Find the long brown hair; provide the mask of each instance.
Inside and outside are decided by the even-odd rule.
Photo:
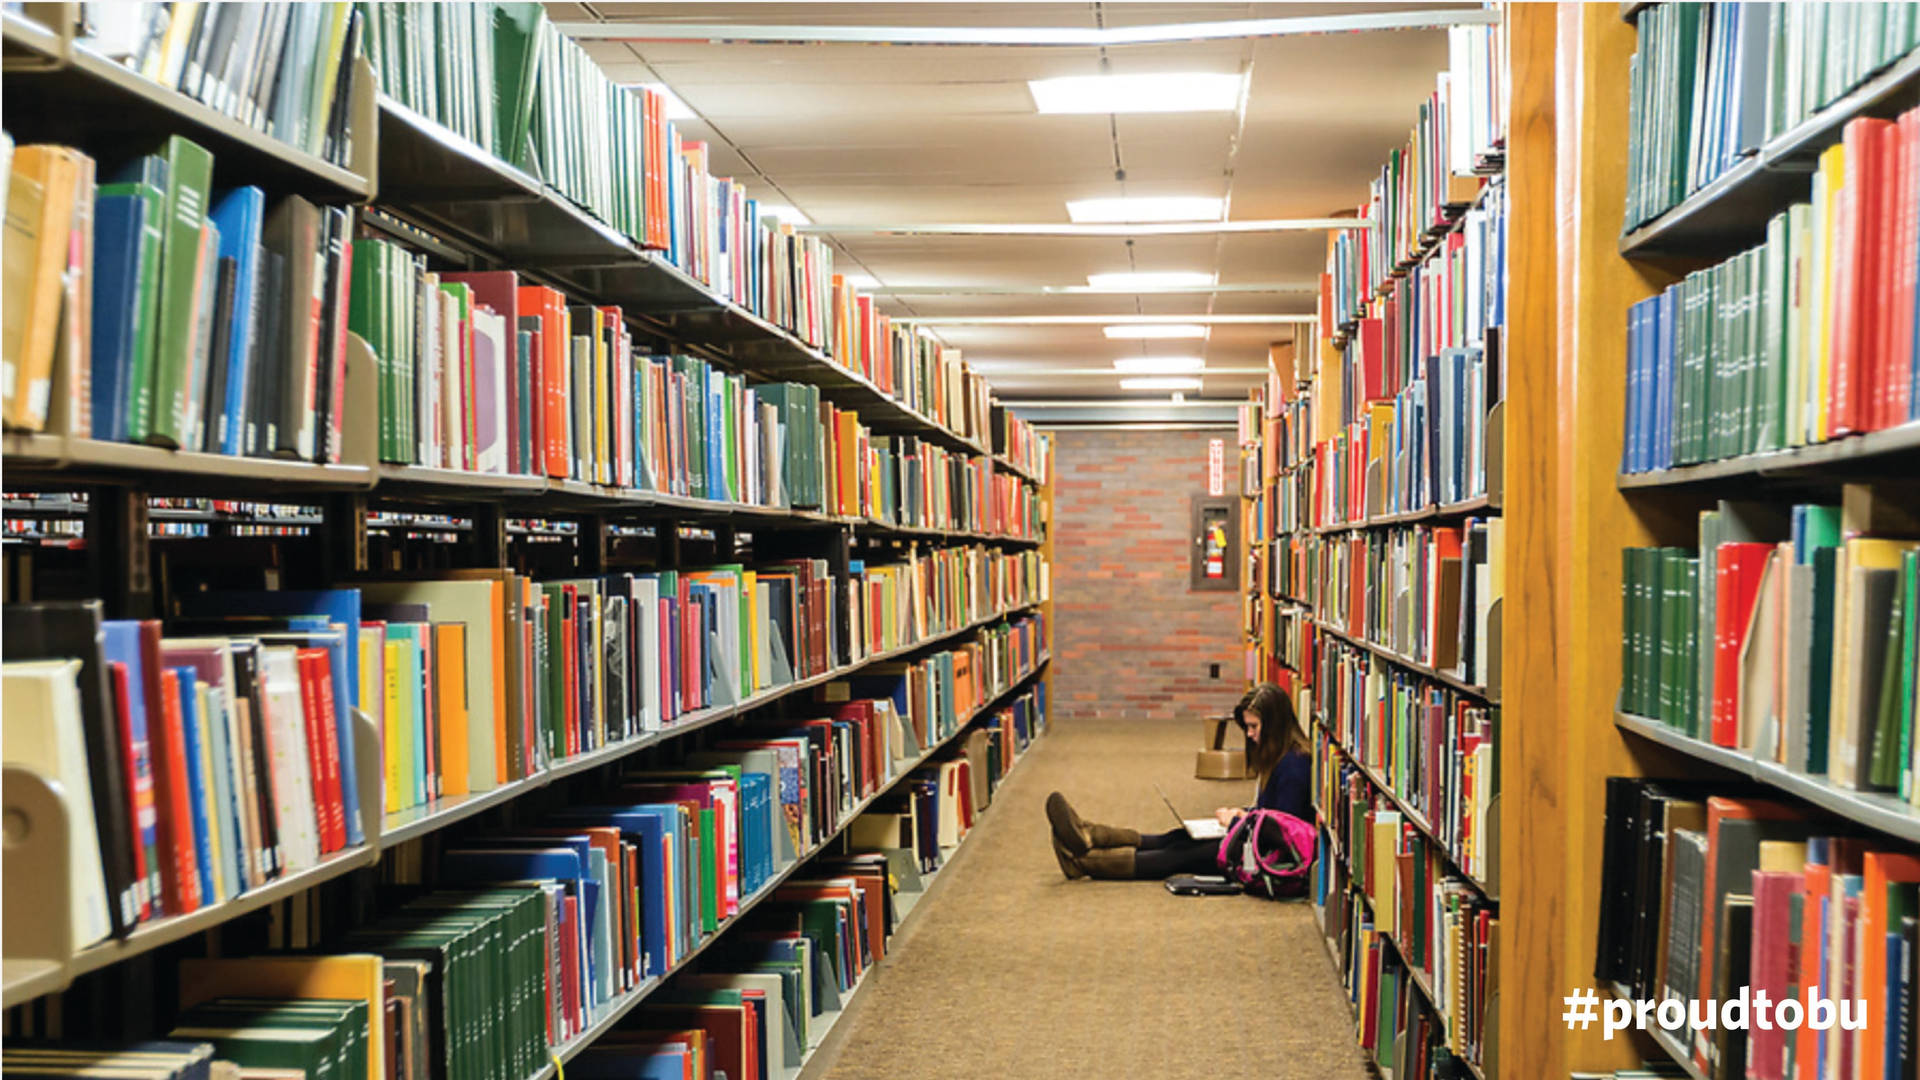
[[[1290,752],[1305,749],[1305,741],[1296,720],[1296,713],[1290,697],[1278,686],[1272,683],[1261,683],[1245,694],[1236,707],[1233,716],[1244,733],[1246,729],[1244,717],[1249,711],[1259,717],[1261,734],[1257,741],[1249,742],[1247,752],[1249,771],[1263,784],[1277,764]]]

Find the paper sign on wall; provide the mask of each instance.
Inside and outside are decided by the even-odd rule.
[[[1208,440],[1208,496],[1217,497],[1224,495],[1224,440],[1217,438]]]

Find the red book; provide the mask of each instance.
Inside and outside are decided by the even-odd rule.
[[[123,774],[128,785],[129,835],[136,838],[142,836],[141,801],[135,788],[139,775],[138,758],[132,726],[130,677],[127,664],[119,662],[108,662],[107,667],[111,702],[119,735]],[[135,892],[139,899],[138,918],[143,921],[154,916],[153,898],[145,887],[152,869],[147,863],[147,851],[144,843],[132,843],[136,887]]]
[[[1888,238],[1883,235],[1877,186],[1884,141],[1880,133],[1893,122],[1863,116],[1848,123],[1843,130],[1845,173],[1839,200],[1839,226],[1835,249],[1839,254],[1834,290],[1832,373],[1829,391],[1829,430],[1834,436],[1860,432],[1870,428],[1879,339],[1876,330],[1879,305],[1872,300],[1881,279],[1876,272]]]
[[[1707,850],[1699,940],[1701,963],[1696,1001],[1714,1000],[1713,983],[1717,953],[1716,928],[1722,897],[1731,894],[1748,895],[1752,887],[1750,871],[1745,880],[1719,882],[1718,868],[1723,854],[1722,839],[1723,824],[1730,820],[1789,821],[1803,819],[1803,812],[1769,800],[1715,796],[1707,800]],[[1712,1032],[1693,1032],[1696,1064],[1706,1068],[1705,1048]],[[1759,837],[1747,837],[1748,841],[1757,845]]]
[[[1803,892],[1804,872],[1755,872],[1753,876],[1754,904],[1749,984],[1756,993],[1763,990],[1776,1003],[1786,997],[1797,972],[1797,955],[1790,943],[1790,898]],[[1785,1064],[1786,1032],[1771,1023],[1765,1028],[1749,1026],[1748,1075],[1752,1080],[1786,1080]]]
[[[1391,396],[1386,387],[1384,372],[1384,322],[1378,318],[1365,318],[1360,320],[1353,337],[1353,345],[1349,352],[1353,367],[1354,390],[1357,396],[1354,405],[1385,399]]]
[[[1722,544],[1715,554],[1714,680],[1711,716],[1713,743],[1731,748],[1738,745],[1739,691],[1739,658],[1745,642],[1762,575],[1776,545],[1766,543],[1744,542]]]
[[[156,743],[159,817],[162,850],[172,854],[162,862],[161,875],[165,914],[178,915],[197,911],[203,904],[196,856],[191,794],[185,750],[185,735],[178,677],[174,670],[163,668],[158,649],[158,624],[154,623],[154,642],[156,646],[147,670],[156,674],[158,712],[150,711],[150,735]],[[157,715],[158,726],[151,726]]]
[[[303,717],[315,801],[320,850],[323,855],[339,851],[345,844],[344,820],[341,800],[337,737],[331,718],[331,674],[321,674],[327,655],[325,649],[298,649],[296,657],[300,679]],[[321,698],[323,691],[329,696],[326,703]]]
[[[1914,365],[1914,322],[1916,318],[1916,288],[1920,286],[1920,205],[1920,109],[1913,109],[1899,118],[1892,144],[1890,170],[1895,180],[1890,186],[1895,224],[1889,279],[1893,291],[1884,364],[1886,413],[1881,426],[1895,426],[1908,420],[1912,411],[1912,373]]]
[[[583,1025],[580,1010],[581,1002],[577,897],[569,895],[564,898],[562,914],[560,919],[562,944],[560,950],[561,981],[563,1018],[567,1026],[569,1037],[578,1034]]]

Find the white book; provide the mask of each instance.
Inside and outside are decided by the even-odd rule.
[[[317,865],[320,853],[313,780],[307,750],[307,740],[296,651],[292,646],[272,646],[261,649],[262,699],[266,714],[264,727],[270,740],[269,757],[273,778],[283,868],[288,874]]]
[[[507,380],[509,345],[504,317],[487,307],[475,305],[472,312],[472,374],[474,410],[472,460],[476,471],[493,474],[505,474],[507,470]]]
[[[4,734],[5,763],[25,768],[58,786],[67,814],[67,851],[72,943],[76,949],[102,940],[111,930],[110,910],[84,737],[77,678],[82,664],[77,660],[46,660],[0,664],[0,729]]]

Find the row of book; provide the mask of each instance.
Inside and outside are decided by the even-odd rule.
[[[341,452],[346,332],[343,317],[349,274],[349,213],[285,195],[271,205],[258,187],[213,190],[214,158],[193,142],[175,135],[153,153],[131,158],[99,184],[93,159],[69,147],[30,144],[13,150],[5,197],[10,222],[5,249],[4,422],[11,428],[232,454],[337,462]]]
[[[427,863],[404,861],[387,875],[397,908],[316,940],[297,933],[275,943],[301,952],[183,962],[171,1039],[190,1046],[8,1043],[8,1070],[109,1076],[131,1056],[154,1068],[160,1055],[179,1052],[201,1064],[213,1056],[244,1068],[393,1080],[432,1075],[514,1080],[540,1070],[554,1048],[579,1036],[636,992],[649,1000],[567,1066],[589,1076],[784,1075],[817,1043],[816,1032],[884,953],[903,912],[900,894],[914,894],[966,833],[1004,767],[996,758],[1004,734],[1016,754],[1045,722],[1038,687],[1014,699],[965,739],[921,766],[935,744],[959,733],[957,722],[922,740],[905,714],[911,691],[904,677],[831,684],[812,713],[737,732],[668,768],[627,770],[539,822],[450,841]],[[821,854],[828,840],[845,831],[849,846],[840,854]],[[681,970],[699,952],[698,970]]]
[[[335,2],[287,5],[263,3],[191,4],[130,2],[83,4],[76,43],[280,142],[344,167],[352,160],[352,66],[366,28],[364,17],[349,3]]]
[[[447,125],[503,160],[526,167],[587,212],[693,277],[721,297],[788,331],[913,410],[984,447],[992,436],[986,380],[966,369],[958,354],[891,320],[833,269],[832,250],[816,236],[798,233],[748,195],[743,184],[712,174],[708,144],[684,138],[658,91],[613,83],[579,44],[557,31],[536,5],[482,3],[453,12],[431,3],[364,5],[377,32],[369,36],[369,54],[389,95],[427,118]],[[473,63],[436,61],[438,50]]]
[[[1920,767],[1915,763],[1916,661],[1920,653],[1920,539],[1909,510],[1850,487],[1842,506],[1724,502],[1701,515],[1699,548],[1627,548],[1623,554],[1623,711],[1657,719],[1697,738],[1851,789],[1893,792],[1920,806]]]
[[[1841,140],[1821,154],[1810,201],[1796,204],[1769,220],[1766,242],[1719,265],[1698,271],[1629,310],[1626,420],[1622,472],[1641,472],[1805,445],[1904,424],[1920,415],[1920,318],[1920,122],[1920,108],[1891,121],[1864,117],[1847,123]]]
[[[1324,728],[1352,758],[1373,771],[1401,802],[1417,811],[1456,867],[1482,881],[1490,878],[1492,867],[1492,818],[1499,794],[1495,732],[1497,716],[1489,706],[1411,672],[1396,670],[1378,657],[1333,638],[1321,646],[1312,694]],[[1317,761],[1324,805],[1337,805],[1333,784],[1345,759],[1323,743]]]
[[[1459,526],[1415,526],[1331,535],[1318,543],[1320,590],[1315,607],[1321,619],[1349,635],[1374,643],[1406,660],[1452,674],[1476,685],[1485,685],[1492,661],[1489,624],[1504,587],[1500,553],[1504,543],[1504,520],[1497,518],[1467,518]]]
[[[71,831],[75,869],[88,872],[74,938],[82,945],[161,915],[185,914],[314,865],[375,831],[363,814],[407,810],[525,778],[565,758],[669,727],[685,713],[748,701],[753,695],[963,628],[992,614],[985,552],[978,548],[940,551],[893,566],[862,566],[842,580],[818,561],[542,582],[502,570],[322,591],[196,594],[169,623],[102,620],[97,602],[12,605],[5,608],[9,733],[50,714],[66,718],[59,737],[21,735],[21,757],[67,785],[82,822]],[[931,677],[918,664],[865,664],[860,671],[902,675],[915,691],[902,707],[922,738],[954,723],[1037,655],[1045,627],[1032,615],[936,660]],[[355,713],[377,734],[381,776],[360,775]]]
[[[1404,145],[1393,151],[1370,187],[1368,203],[1357,210],[1358,227],[1330,231],[1319,313],[1319,338],[1332,338],[1338,328],[1363,315],[1365,309],[1479,195],[1482,183],[1473,175],[1501,156],[1505,135],[1505,79],[1499,65],[1505,34],[1497,27],[1454,27],[1449,69],[1439,73],[1437,88],[1420,107],[1418,122]]]
[[[1836,1076],[1867,1080],[1912,1076],[1916,1067],[1915,960],[1920,941],[1920,862],[1906,849],[1810,818],[1803,809],[1741,788],[1687,781],[1611,777],[1607,786],[1595,976],[1638,999],[1686,1002],[1770,999],[1767,1015],[1736,1030],[1723,1024],[1675,1033],[1693,1064],[1707,1075],[1779,1080]],[[1853,1023],[1816,1025],[1803,1007],[1809,998],[1845,1008]],[[1799,1015],[1789,1028],[1778,1005],[1792,1000]]]
[[[1651,221],[1762,150],[1766,143],[1796,127],[1920,45],[1920,22],[1909,3],[1862,3],[1807,6],[1789,3],[1685,3],[1655,6],[1637,18],[1639,42],[1631,63],[1626,230]]]
[[[1497,914],[1492,905],[1459,879],[1450,877],[1423,837],[1390,808],[1377,805],[1363,788],[1353,786],[1322,825],[1314,894],[1359,1022],[1360,1045],[1395,1076],[1458,1080],[1470,1075],[1464,1064],[1486,1065],[1489,1055],[1486,1040],[1498,987]]]
[[[854,412],[822,400],[818,386],[786,382],[753,384],[698,357],[636,354],[620,307],[571,306],[557,289],[523,282],[514,271],[436,273],[396,243],[364,238],[354,249],[356,268],[349,326],[370,343],[376,358],[380,391],[379,455],[384,461],[495,474],[538,475],[747,504],[817,509],[898,524],[1031,534],[1031,495],[1001,491],[988,460],[947,451],[913,436],[875,436]]]
[[[992,447],[995,453],[1011,462],[1041,483],[1046,483],[1049,436],[1038,433],[1031,423],[1002,408],[994,408],[990,413],[992,432]]]

